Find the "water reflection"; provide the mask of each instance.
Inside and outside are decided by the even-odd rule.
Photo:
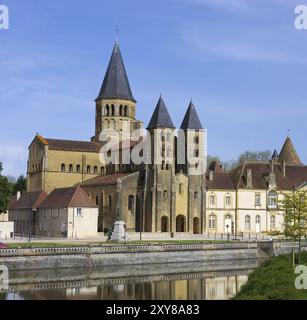
[[[111,284],[84,286],[82,282],[78,283],[65,282],[59,283],[49,283],[37,285],[29,285],[27,289],[23,288],[14,292],[10,291],[4,294],[4,299],[11,300],[52,300],[56,299],[65,300],[130,300],[159,300],[163,299],[176,300],[222,300],[229,299],[237,293],[248,278],[248,274],[251,270],[237,271],[235,275],[228,275],[232,272],[225,272],[225,275],[207,275],[203,273],[189,274],[180,274],[169,276],[165,275],[161,275],[162,280],[158,280],[148,278],[145,282],[143,278],[132,277],[118,280]]]

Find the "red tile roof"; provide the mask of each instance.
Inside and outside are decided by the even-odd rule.
[[[81,152],[88,152],[99,153],[102,145],[100,143],[96,142],[78,141],[71,140],[67,140],[51,139],[47,138],[45,139],[47,142],[50,150],[74,151]]]
[[[122,178],[129,175],[129,173],[117,173],[119,174],[115,174],[102,176],[95,177],[85,181],[82,185],[87,186],[107,185],[109,185],[116,184],[118,179]]]
[[[54,189],[40,206],[39,208],[60,208],[79,207],[96,208],[96,205],[91,199],[88,195],[80,186],[73,187],[63,188]]]
[[[26,192],[22,193],[22,194],[18,201],[13,204],[11,208],[12,210],[25,209],[37,209],[47,196],[46,192],[42,191],[36,191],[34,192]]]

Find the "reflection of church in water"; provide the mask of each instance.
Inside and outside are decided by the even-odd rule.
[[[236,274],[229,272],[229,275],[222,275],[217,274],[210,277],[203,277],[203,274],[193,274],[182,276],[169,276],[169,280],[155,281],[144,281],[137,282],[117,280],[111,285],[106,285],[90,287],[77,287],[52,290],[45,290],[26,292],[20,295],[25,299],[41,299],[96,300],[226,300],[231,298],[237,294],[243,284],[245,284],[248,278],[247,274]]]

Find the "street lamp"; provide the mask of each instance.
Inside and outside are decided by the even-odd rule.
[[[227,241],[229,241],[229,224],[226,225],[227,231]]]

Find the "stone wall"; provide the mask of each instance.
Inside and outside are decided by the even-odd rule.
[[[238,260],[257,259],[263,256],[256,243],[231,243],[227,244],[200,244],[178,245],[174,244],[156,245],[113,245],[59,248],[43,248],[21,249],[4,249],[0,250],[0,263],[14,270],[31,269],[65,268],[88,267],[111,266],[178,263],[195,262],[222,261]]]

